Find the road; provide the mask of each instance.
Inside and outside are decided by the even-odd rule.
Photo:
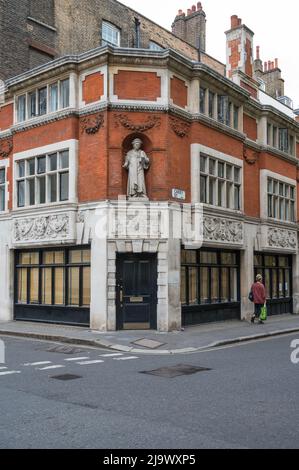
[[[299,406],[298,399],[299,377],[299,365],[290,363],[291,341],[299,337],[297,334],[190,355],[176,356],[131,356],[127,354],[112,355],[111,351],[59,345],[52,343],[3,337],[6,348],[6,363],[0,365],[0,448],[16,449],[65,448],[139,449],[242,448],[299,448]],[[212,370],[170,378],[140,373],[164,367],[171,367],[179,364],[207,368]],[[66,375],[74,380],[58,380],[55,376]]]

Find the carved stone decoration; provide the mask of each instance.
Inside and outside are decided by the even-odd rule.
[[[0,157],[3,158],[7,158],[10,154],[13,148],[13,143],[12,139],[11,139],[1,142],[0,140]]]
[[[292,231],[284,229],[273,228],[269,228],[268,231],[268,243],[269,247],[275,248],[279,248],[290,249],[295,250],[297,247],[297,233],[294,231]]]
[[[69,226],[70,222],[69,216],[66,214],[60,214],[58,215],[42,216],[34,218],[28,218],[14,221],[14,238],[16,242],[36,241],[47,240],[65,239],[68,238],[70,230]]]
[[[206,217],[205,215],[203,224],[204,240],[209,241],[226,243],[242,245],[243,244],[244,238],[244,226],[242,222],[233,221],[233,220],[224,219],[217,217]]]
[[[170,125],[172,129],[177,136],[181,138],[188,136],[191,124],[186,122],[184,122],[176,118],[172,117],[170,117]]]
[[[245,148],[244,151],[244,158],[246,162],[250,165],[254,165],[257,161],[259,157],[259,156],[258,152],[249,152],[248,149]]]
[[[104,115],[101,113],[94,116],[88,116],[84,118],[82,118],[80,123],[81,127],[81,133],[86,133],[89,135],[93,135],[97,133],[101,128],[104,124]]]
[[[117,128],[120,124],[121,125],[125,128],[133,132],[145,132],[155,127],[159,127],[161,124],[161,118],[158,116],[149,116],[145,122],[141,124],[136,124],[131,121],[130,120],[128,116],[124,114],[116,114],[115,116],[116,126]]]

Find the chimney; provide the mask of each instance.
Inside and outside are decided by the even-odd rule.
[[[179,10],[177,15],[172,26],[172,31],[174,35],[187,42],[194,47],[202,51],[206,51],[206,15],[203,9],[201,2],[198,2],[197,5],[192,5],[187,11],[187,15],[181,10]]]
[[[263,72],[263,64],[261,59],[260,58],[260,46],[257,46],[256,49],[256,58],[254,62],[254,73],[259,72]]]
[[[227,52],[227,77],[231,79],[234,71],[239,70],[251,77],[253,76],[253,40],[254,34],[246,25],[242,24],[242,19],[235,15],[231,16],[231,29],[226,32]]]

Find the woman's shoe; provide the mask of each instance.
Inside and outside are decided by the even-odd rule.
[[[255,320],[256,316],[254,315],[253,317],[252,315],[251,322],[253,325],[255,322]]]
[[[264,322],[261,320],[259,320],[259,324],[264,325]]]

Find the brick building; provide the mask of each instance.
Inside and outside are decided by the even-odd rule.
[[[88,50],[78,51],[76,43],[67,36],[74,50],[34,69],[12,77],[5,81],[5,100],[0,109],[0,291],[0,320],[30,320],[85,325],[102,330],[149,328],[167,331],[186,325],[236,318],[244,319],[253,312],[247,294],[255,274],[262,273],[266,284],[270,314],[299,313],[298,206],[298,186],[299,124],[292,110],[265,92],[254,74],[253,33],[234,15],[227,36],[227,62],[225,66],[196,47],[156,26],[149,37],[147,25],[154,25],[139,15],[140,22],[130,21],[131,29],[117,26],[107,12],[95,19],[104,35],[96,45],[92,36],[84,39]],[[127,198],[128,173],[123,164],[138,137],[150,162],[145,171],[146,197]],[[71,10],[73,15],[89,15],[96,2],[88,2],[86,9]],[[138,25],[140,49],[126,39],[135,37]],[[146,46],[143,41],[155,41],[164,48]],[[126,7],[110,1],[112,15],[115,4],[121,11]],[[199,14],[191,9],[189,15],[203,18],[199,5]],[[68,10],[60,11],[59,21],[70,14]],[[53,49],[60,50],[56,38]]]

